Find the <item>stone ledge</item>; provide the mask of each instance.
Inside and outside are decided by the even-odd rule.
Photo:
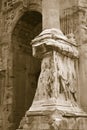
[[[44,54],[50,51],[54,50],[59,52],[62,53],[62,54],[72,58],[78,58],[79,56],[78,50],[77,48],[77,44],[76,44],[74,39],[73,42],[70,42],[70,39],[69,39],[65,36],[63,34],[60,30],[56,29],[48,29],[44,31],[38,36],[33,40],[32,41],[31,45],[32,43],[33,52],[33,56],[40,58],[42,58]]]
[[[44,115],[40,116],[42,115],[38,115],[38,113],[35,115],[28,115],[26,114],[24,121],[21,122],[20,125],[19,129],[16,130],[22,130],[20,129],[25,130],[59,130],[57,129],[64,130],[86,130],[87,128],[87,117],[79,117],[75,116],[71,117],[72,116],[66,117],[68,116],[64,117],[63,117],[61,113],[57,111],[50,112],[50,113],[47,111]],[[48,114],[46,114],[47,112]]]
[[[61,113],[62,116],[67,117],[75,117],[73,116],[80,117],[87,117],[87,114],[78,106],[77,102],[76,102],[69,100],[65,101],[67,100],[60,101],[62,100],[59,98],[58,99],[52,98],[53,99],[45,100],[34,101],[33,104],[27,112],[26,114],[29,115],[38,115],[36,114],[41,115],[48,114],[54,111],[59,111],[57,112]]]

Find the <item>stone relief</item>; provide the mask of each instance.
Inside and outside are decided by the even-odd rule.
[[[74,44],[76,44],[76,41],[74,33],[70,33],[66,35],[69,40]]]
[[[71,94],[74,100],[74,101],[78,101],[77,100],[75,96],[76,90],[73,89],[75,88],[71,88],[70,82],[67,80],[61,75],[59,75],[60,89],[60,93],[64,92],[65,97],[65,101],[66,100],[70,99],[70,96]]]
[[[43,60],[42,60],[42,67],[41,68],[43,68],[41,69],[41,73],[39,78],[38,85],[40,85],[38,86],[39,88],[38,92],[36,97],[38,97],[41,96],[42,99],[44,99],[44,98],[53,98],[53,97],[58,98],[58,95],[64,94],[64,97],[65,99],[64,100],[70,100],[73,99],[76,103],[77,99],[76,99],[76,74],[75,73],[76,73],[75,71],[76,71],[76,69],[74,65],[75,63],[74,59],[70,55],[67,54],[72,53],[72,55],[74,55],[77,60],[77,57],[78,57],[78,50],[77,52],[76,55],[74,55],[76,50],[76,47],[73,48],[72,46],[75,46],[76,45],[76,42],[74,37],[74,34],[71,34],[68,36],[69,38],[66,37],[66,36],[63,35],[63,33],[60,31],[56,29],[48,29],[48,30],[45,30],[37,37],[32,42],[34,43],[32,44],[33,46],[36,50],[35,51],[36,54],[34,55],[35,56],[37,57],[37,54],[39,54],[40,57],[39,58],[42,58]],[[47,53],[48,52],[51,51],[51,49],[54,49],[56,52],[55,52],[55,55],[53,51],[52,53]],[[67,42],[71,42],[70,46],[69,44],[65,44],[65,41],[67,41]],[[41,91],[42,88],[40,86],[43,86],[43,91]],[[40,55],[40,51],[43,53]],[[44,55],[44,57],[41,57],[41,55]],[[40,44],[42,39],[42,44]],[[64,40],[64,42],[61,42],[62,40]],[[69,49],[67,47],[72,47]],[[47,55],[44,55],[44,53],[46,54],[47,53]],[[53,57],[52,54],[54,55],[54,58]],[[56,66],[56,70],[55,70],[55,66]],[[56,79],[56,76],[57,76],[57,79]],[[36,41],[38,41],[37,43]],[[50,50],[48,48],[50,48]],[[71,51],[73,49],[73,51]],[[46,58],[46,56],[48,57]],[[53,87],[54,85],[55,87]],[[45,39],[46,39],[46,42]],[[40,51],[37,50],[40,50]],[[55,59],[55,62],[54,59]]]
[[[9,11],[13,9],[18,6],[19,6],[20,3],[24,1],[21,0],[5,0],[3,3],[3,10],[4,12]]]
[[[41,57],[42,54],[49,50],[53,48],[54,50],[58,51],[64,55],[68,56],[67,55],[72,58],[76,58],[77,56],[77,59],[79,54],[76,48],[77,44],[76,46],[75,40],[74,38],[70,36],[70,38],[68,38],[65,36],[64,35],[59,29],[51,28],[53,29],[48,29],[43,31],[40,35],[33,40],[32,41],[33,44],[32,45],[33,48],[36,48],[34,49],[33,50],[34,55],[33,53],[34,56],[36,52],[38,57],[40,56]],[[63,43],[66,42],[66,45]],[[73,43],[75,46],[72,46]],[[42,43],[39,42],[43,41],[42,42]],[[60,42],[61,44],[58,43]],[[41,49],[41,54],[40,52]],[[38,40],[38,44],[37,42]],[[41,55],[39,55],[40,53]]]
[[[64,93],[65,100],[69,100],[73,99],[74,101],[78,100],[76,98],[76,89],[77,91],[76,84],[76,70],[75,65],[74,67],[75,61],[72,59],[71,59],[68,57],[60,55],[57,53],[57,57],[56,57],[55,61],[57,65],[57,76],[59,83],[59,92],[60,94]]]
[[[13,22],[15,15],[15,11],[14,10],[10,11],[11,12],[7,15],[5,15],[5,32],[9,33],[10,31],[11,33],[12,23]]]

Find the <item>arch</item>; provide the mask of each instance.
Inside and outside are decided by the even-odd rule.
[[[38,11],[36,12],[42,13],[42,9],[40,5],[39,4],[31,3],[29,6],[29,10],[32,11]]]
[[[37,86],[38,78],[40,71],[40,67],[41,65],[40,60],[37,59],[32,56],[32,48],[30,44],[31,40],[36,36],[42,31],[42,17],[41,13],[40,13],[36,11],[26,11],[20,18],[16,24],[16,25],[13,30],[12,35],[12,43],[13,61],[13,73],[14,77],[13,82],[13,86],[14,104],[14,116],[15,128],[16,130],[19,125],[20,121],[25,114],[26,111],[28,110],[32,103],[35,93]]]
[[[28,12],[34,11],[39,13],[42,14],[42,3],[40,2],[41,3],[33,2],[33,0],[26,6],[28,7],[23,6],[21,7],[19,6],[17,13],[17,14],[14,19],[13,22],[12,27],[12,31],[11,31],[12,33],[16,25],[22,16],[24,16],[25,13]],[[40,0],[40,1],[41,1],[42,0]]]

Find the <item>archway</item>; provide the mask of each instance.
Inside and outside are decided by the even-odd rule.
[[[39,34],[42,30],[42,16],[39,12],[33,11],[29,11],[24,14],[17,23],[13,31],[12,38],[12,42],[13,60],[13,72],[14,78],[13,82],[14,94],[14,120],[16,127],[16,129],[19,125],[20,121],[25,114],[26,111],[28,110],[32,103],[35,93],[37,85],[38,78],[40,71],[40,60],[36,59],[37,58],[32,57],[32,49],[30,43],[33,38]]]

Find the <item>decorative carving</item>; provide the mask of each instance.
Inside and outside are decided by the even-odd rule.
[[[73,33],[69,33],[67,36],[67,37],[72,43],[76,44],[76,42],[75,35]]]
[[[22,0],[5,0],[3,6],[3,12],[9,11],[14,9],[16,7],[22,2],[24,1]]]
[[[75,88],[71,88],[70,82],[67,80],[61,75],[59,75],[60,89],[60,93],[64,92],[65,98],[67,101],[70,97],[70,93],[71,94],[75,102],[76,100],[77,102],[76,95],[75,97],[76,90],[73,89]]]
[[[32,41],[33,48],[35,52],[34,51],[35,55],[34,56],[41,58],[43,58],[42,62],[41,73],[38,81],[38,85],[39,91],[38,89],[35,98],[38,99],[39,95],[41,99],[48,98],[59,98],[58,95],[64,94],[65,100],[72,100],[76,102],[77,101],[76,96],[76,70],[75,65],[74,67],[75,62],[70,55],[72,53],[74,56],[75,60],[78,56],[78,52],[74,38],[74,34],[68,35],[69,39],[63,35],[61,31],[56,29],[48,29],[46,30],[45,30],[37,37]],[[43,86],[43,91],[41,93],[41,89],[42,89],[40,86]],[[51,53],[54,49],[55,53]],[[70,45],[70,40],[73,43],[71,44]],[[76,53],[77,51],[77,55],[74,55]],[[53,57],[52,55],[54,55],[54,59]],[[67,48],[68,46],[69,48],[69,49]],[[56,65],[56,70],[55,68]],[[57,80],[56,78],[57,76]],[[42,54],[42,57],[41,56]]]
[[[63,34],[60,30],[56,29],[52,28],[54,29],[48,29],[44,31],[37,37],[33,40],[32,41],[33,53],[34,57],[36,54],[36,57],[38,57],[44,54],[44,53],[54,49],[55,50],[63,54],[64,55],[74,58],[78,58],[78,50],[76,49],[76,45],[75,40],[70,39],[72,38],[69,39],[65,36]],[[64,44],[65,42],[66,44],[66,45]],[[39,54],[42,53],[41,55]],[[42,44],[41,42],[42,40]],[[73,45],[75,46],[72,46]]]
[[[5,18],[5,32],[9,33],[10,32],[11,32],[12,23],[14,19],[15,15],[15,11],[13,10],[12,9],[8,15],[6,13]]]

